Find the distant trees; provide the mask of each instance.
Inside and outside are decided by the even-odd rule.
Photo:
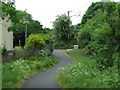
[[[71,39],[73,34],[73,30],[71,29],[71,25],[72,23],[69,17],[68,17],[64,14],[59,16],[58,17],[54,22],[54,24],[53,22],[54,26],[53,24],[55,32],[57,39],[58,40],[62,40],[66,42],[69,42]]]
[[[19,40],[21,41],[21,45],[24,46],[25,42],[25,36],[26,22],[27,24],[27,32],[28,36],[31,34],[39,33],[43,33],[47,34],[51,32],[49,31],[53,31],[51,29],[47,28],[43,28],[40,22],[36,20],[33,20],[31,15],[25,11],[17,10],[15,8],[15,4],[14,6],[15,1],[13,0],[8,0],[10,1],[6,1],[2,2],[2,19],[5,19],[3,18],[9,15],[9,20],[11,20],[12,24],[11,28],[10,26],[8,30],[9,31],[13,31],[14,37],[14,46],[18,46],[19,44]]]
[[[101,0],[101,2],[110,2],[115,0]]]
[[[41,25],[39,21],[35,20],[33,20],[31,15],[25,11],[21,11],[17,10],[14,12],[16,12],[15,17],[17,18],[17,22],[15,21],[12,22],[12,26],[7,30],[12,31],[13,31],[14,37],[14,46],[18,46],[19,44],[19,39],[21,41],[21,45],[24,46],[25,42],[25,36],[26,24],[27,22],[27,32],[28,36],[33,33],[42,33],[43,31],[42,25]]]

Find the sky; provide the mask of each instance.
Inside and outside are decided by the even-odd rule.
[[[85,12],[92,3],[93,2],[102,1],[100,0],[15,0],[16,2],[16,9],[19,10],[27,10],[28,13],[31,14],[34,20],[38,20],[43,26],[44,27],[49,28],[53,28],[53,23],[51,22],[55,21],[57,15],[65,14],[68,15],[68,13],[66,12],[71,11],[73,12],[70,12],[70,16],[73,16],[70,18],[72,21],[72,25],[75,25],[81,22],[82,17]],[[118,0],[113,0],[116,1],[120,1]],[[80,13],[80,17],[79,15]]]

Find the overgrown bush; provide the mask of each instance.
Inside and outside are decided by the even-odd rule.
[[[51,51],[50,52],[51,54],[54,48],[54,45],[52,36],[51,36],[47,34],[32,34],[28,37],[26,45],[24,47],[28,49],[30,48],[31,49],[36,49],[34,50],[38,49],[41,50],[45,48]],[[46,46],[50,45],[49,46],[49,47]]]
[[[79,50],[75,50],[67,52],[74,61],[72,64],[65,66],[67,67],[61,68],[61,70],[57,76],[57,80],[60,85],[64,88],[119,88],[120,84],[119,79],[119,72],[117,67],[116,66],[112,67],[110,67],[101,71],[99,70],[98,66],[99,66],[96,62],[96,60],[91,58],[87,56],[85,56],[85,54]],[[104,66],[103,68],[105,68]]]
[[[56,39],[58,40],[62,40],[68,42],[72,40],[73,32],[72,28],[71,30],[71,25],[72,23],[69,17],[68,17],[64,14],[59,16],[58,16],[56,20],[53,22],[53,26],[55,31]]]
[[[74,44],[73,45],[73,41],[69,42],[66,42],[62,40],[58,40],[57,42],[56,40],[55,48],[60,49],[65,49],[72,48]]]
[[[42,36],[37,34],[32,34],[27,38],[27,42],[24,47],[27,48],[34,48],[32,47],[37,48],[42,48],[45,44],[45,42]]]
[[[9,56],[8,53],[7,48],[4,46],[0,48],[0,53],[2,56],[2,61],[3,63],[10,60],[7,60],[13,58]]]
[[[50,53],[51,52],[47,49],[44,49],[39,51],[39,55],[43,57],[47,57]]]
[[[66,46],[66,43],[64,41],[60,40],[61,41],[57,41],[56,46]]]
[[[0,47],[1,53],[2,55],[6,55],[7,53],[7,49],[4,45],[1,49]]]
[[[23,53],[24,53],[22,48],[18,46],[15,46],[14,51],[14,58],[17,59],[23,58]]]
[[[50,55],[53,51],[55,46],[55,42],[53,38],[53,37],[48,34],[41,34],[41,36],[42,36],[44,40],[46,45],[45,46],[44,48],[49,50],[50,51]]]
[[[114,12],[114,8],[116,10],[118,9],[113,7],[116,6],[117,8],[117,5],[120,6],[118,3],[107,2],[109,3],[102,4],[107,6],[104,7],[109,7],[110,4],[111,8],[113,8],[113,11],[105,11],[104,12],[101,10],[96,11],[96,14],[92,18],[87,20],[87,21],[81,29],[78,34],[78,41],[81,48],[87,53],[91,55],[95,55],[93,56],[96,57],[96,60],[98,63],[107,67],[112,67],[114,65],[114,61],[115,61],[113,57],[113,55],[119,51],[120,50],[119,47],[120,43],[118,39],[119,37],[120,39],[119,32],[119,26],[118,24],[120,20],[119,18],[117,18],[114,20],[114,24],[112,21],[114,16],[118,15],[117,12]],[[111,12],[110,17],[109,14],[108,16],[109,12]],[[104,9],[106,10],[106,8]],[[116,27],[113,27],[114,26]]]
[[[27,42],[24,47],[24,48],[17,46],[15,46],[13,53],[14,54],[10,56],[13,58],[6,58],[9,57],[8,55],[4,57],[7,57],[3,60],[5,61],[9,61],[7,60],[10,59],[13,61],[13,60],[17,60],[21,58],[26,59],[32,56],[43,56],[44,53],[44,56],[50,56],[52,53],[54,49],[55,43],[54,45],[54,41],[52,37],[53,36],[51,36],[47,34],[32,34],[27,38]],[[3,50],[4,49],[4,53],[5,52],[5,48],[4,48],[2,48],[2,52]]]
[[[31,74],[34,74],[39,72],[45,69],[46,68],[48,68],[58,63],[56,58],[53,56],[48,57],[44,57],[40,56],[42,57],[31,57],[28,59],[27,60],[21,59],[8,63],[2,65],[2,88],[21,88],[20,86],[22,81],[28,79]]]

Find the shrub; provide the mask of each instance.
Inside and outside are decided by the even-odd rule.
[[[8,63],[2,65],[2,76],[3,74],[2,79],[2,87],[5,88],[18,88],[21,86],[19,86],[22,81],[29,78],[30,75],[34,74],[43,70],[45,69],[43,68],[48,68],[58,63],[56,58],[53,56],[49,56],[51,57],[30,57],[30,59],[29,60],[25,60],[21,59]]]
[[[8,88],[13,87],[14,88],[18,87],[19,80],[20,81],[23,77],[25,79],[28,74],[30,73],[30,69],[28,65],[26,64],[24,60],[20,59],[19,60],[5,64],[2,66],[2,75],[3,73],[2,82],[3,80],[2,84],[3,82],[2,87],[4,88]]]
[[[45,42],[42,36],[37,34],[32,34],[27,38],[27,42],[25,46],[23,47],[28,48],[34,48],[32,47],[38,48],[42,48],[45,44]]]
[[[7,54],[7,48],[4,46],[1,48],[2,54],[3,55]]]
[[[2,55],[2,59],[3,63],[9,60],[11,57],[9,57],[7,50],[7,49],[4,45],[0,50],[0,54]]]
[[[53,44],[53,37],[48,34],[40,34],[43,38],[46,44]]]
[[[114,67],[110,67],[107,69],[105,69],[101,71],[97,68],[98,64],[97,64],[95,59],[91,59],[90,57],[84,56],[83,56],[81,51],[75,50],[68,52],[71,57],[74,61],[74,63],[70,64],[63,68],[61,68],[61,70],[57,76],[57,78],[56,78],[60,85],[64,88],[119,88],[120,84],[118,80],[119,80],[119,72],[117,67],[113,66]]]
[[[49,50],[51,55],[52,51],[53,52],[55,45],[55,43],[53,37],[48,34],[44,34],[42,35],[44,40],[45,40],[46,46],[45,48]]]
[[[32,34],[28,37],[27,42],[25,46],[25,49],[31,49],[29,50],[34,49],[31,51],[39,51],[43,49],[48,49],[50,52],[51,54],[54,48],[54,45],[52,36],[51,36],[47,34]]]
[[[24,58],[24,53],[22,48],[18,46],[15,46],[14,51],[14,59],[17,59]]]
[[[15,50],[18,51],[20,51],[22,48],[18,46],[15,46]]]
[[[60,46],[65,46],[65,42],[63,41],[57,41],[57,44],[55,45]]]
[[[50,53],[51,52],[47,49],[42,49],[44,50],[40,50],[39,53],[40,56],[47,57]]]

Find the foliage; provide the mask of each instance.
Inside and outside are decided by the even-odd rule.
[[[118,81],[118,69],[115,67],[111,67],[107,69],[105,69],[101,71],[99,70],[98,65],[95,60],[96,59],[91,59],[91,58],[85,55],[85,53],[84,53],[80,50],[75,50],[67,52],[74,61],[74,63],[70,64],[63,68],[61,68],[61,70],[57,76],[57,78],[56,78],[59,84],[64,88],[118,88],[120,84]]]
[[[58,16],[58,18],[53,22],[54,26],[53,24],[55,32],[55,33],[57,40],[62,40],[68,42],[71,40],[73,32],[71,29],[71,23],[72,25],[70,18],[68,17],[64,14],[60,16]]]
[[[51,54],[54,48],[54,46],[53,37],[47,34],[32,34],[28,37],[26,45],[23,47],[28,48],[33,49],[31,48],[35,49],[39,49],[39,51],[45,48],[46,49],[48,49],[50,53]]]
[[[14,59],[18,59],[23,58],[23,55],[24,53],[22,48],[18,46],[15,46],[14,51]]]
[[[81,29],[78,34],[78,38],[77,38],[80,45],[83,49],[84,50],[88,53],[95,56],[93,56],[97,61],[97,63],[101,64],[107,67],[112,67],[114,65],[114,61],[115,61],[112,57],[115,53],[119,52],[120,44],[119,40],[120,36],[119,25],[120,19],[118,11],[120,8],[119,9],[120,4],[119,3],[111,2],[105,2],[107,3],[102,3],[102,7],[104,7],[104,10],[98,9],[95,13],[95,14],[92,18],[87,20],[87,21]]]
[[[2,70],[2,87],[5,88],[20,88],[20,85],[23,80],[28,79],[31,74],[34,74],[39,72],[45,69],[46,68],[48,68],[58,63],[57,62],[57,61],[55,57],[53,56],[49,56],[51,57],[33,57],[28,60],[19,59],[19,60],[4,64],[3,63]]]
[[[42,29],[43,24],[42,26],[41,24],[39,21],[35,20],[31,20],[28,24],[27,29],[28,27],[28,35],[32,34],[31,33],[35,34],[36,33],[42,33],[43,31],[43,27]]]
[[[37,35],[32,34],[28,37],[27,42],[25,46],[25,48],[34,48],[32,47],[38,48],[39,47],[40,48],[44,46],[45,44],[45,42],[42,36],[38,35]]]
[[[12,30],[14,34],[14,38],[15,36],[14,41],[14,45],[19,45],[19,40],[21,41],[22,47],[25,43],[25,35],[26,25],[27,27],[27,36],[28,36],[33,33],[33,34],[38,33],[42,33],[42,29],[43,31],[42,26],[39,21],[35,20],[32,20],[32,16],[25,11],[17,11],[17,16],[20,17],[20,19],[19,17],[20,22],[13,23],[12,27],[9,28],[9,32],[10,31]]]
[[[7,52],[7,47],[6,49],[5,44],[1,49],[0,47],[1,52],[0,55],[2,52],[2,55],[5,55]]]
[[[50,54],[53,52],[55,46],[55,42],[54,39],[51,34],[41,34],[41,36],[42,36],[44,40],[46,45],[45,46],[44,48],[49,50]]]
[[[54,49],[55,43],[54,45],[53,40],[52,36],[51,36],[47,34],[31,34],[28,38],[28,40],[25,46],[24,47],[23,49],[20,45],[20,48],[19,46],[15,46],[13,53],[13,54],[12,56],[8,55],[4,56],[3,60],[4,62],[8,62],[12,60],[12,61],[17,60],[21,58],[26,59],[32,56],[44,56],[46,57],[52,55],[52,53]]]
[[[39,55],[43,57],[47,57],[49,55],[50,51],[48,49],[44,49],[39,51]]]
[[[40,34],[43,38],[46,44],[52,44],[53,42],[53,37],[51,35],[47,34]]]
[[[17,46],[15,46],[15,50],[18,51],[22,50],[21,49],[21,47]]]
[[[1,16],[3,20],[6,16],[7,16],[9,15],[9,19],[13,22],[18,21],[17,17],[15,17],[16,13],[15,8],[15,4],[14,6],[15,1],[13,0],[8,0],[10,1],[3,0],[5,1],[2,0],[2,12]],[[0,2],[1,2],[1,1],[0,0]]]
[[[53,35],[54,31],[53,29],[47,28],[43,28],[43,33],[46,34]]]
[[[56,46],[66,46],[66,43],[63,41],[57,41]]]
[[[97,3],[92,3],[87,10],[83,16],[81,23],[81,25],[84,25],[87,21],[88,20],[92,18],[93,16],[94,18],[94,14],[95,15],[97,10],[100,9],[103,11],[104,11],[103,4],[103,2],[95,2]]]
[[[62,41],[64,40],[60,40],[56,42],[55,47],[55,48],[60,49],[66,49],[74,47],[73,46],[73,41],[68,42]]]
[[[27,13],[26,9],[25,11],[17,10],[16,9],[14,4],[15,2],[16,1],[12,0],[7,1],[9,0],[5,1],[6,0],[2,1],[2,19],[3,19],[7,16],[9,16],[9,20],[12,22],[12,26],[8,28],[8,31],[13,31],[14,39],[14,46],[18,46],[19,44],[19,40],[21,41],[21,45],[24,46],[25,42],[25,36],[26,24],[27,22],[27,36],[31,35],[29,34],[42,33],[46,33],[50,32],[46,29],[43,30],[42,26],[40,22],[36,20],[33,20],[31,15],[28,13]]]

